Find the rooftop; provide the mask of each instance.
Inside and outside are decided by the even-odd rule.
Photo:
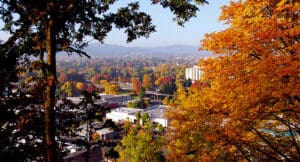
[[[96,130],[96,132],[102,135],[104,134],[108,134],[114,132],[114,131],[109,128],[102,128],[104,129],[100,129]]]
[[[164,118],[166,108],[168,107],[166,106],[157,105],[155,106],[150,107],[144,110],[149,114],[150,118]]]
[[[142,112],[140,113],[147,112],[149,114],[150,118],[164,118],[165,110],[167,107],[168,106],[156,105],[151,107],[150,107],[146,109],[126,108],[128,107],[120,107],[113,110],[112,113],[114,112],[119,113],[124,113],[130,115],[135,115],[136,112]]]

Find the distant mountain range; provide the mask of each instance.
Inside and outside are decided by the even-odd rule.
[[[112,45],[96,43],[92,43],[85,48],[84,51],[92,57],[134,57],[139,56],[144,57],[148,57],[150,56],[155,57],[186,56],[204,57],[212,55],[209,52],[205,51],[198,51],[199,47],[195,46],[179,45],[164,46],[156,47],[126,47],[118,45]],[[67,55],[62,55],[65,56]]]

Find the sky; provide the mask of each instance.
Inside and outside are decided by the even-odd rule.
[[[210,0],[208,5],[199,6],[200,11],[197,13],[197,17],[194,17],[184,24],[184,27],[179,26],[173,21],[174,15],[167,9],[162,8],[160,5],[151,5],[151,0],[140,0],[140,10],[145,12],[151,15],[153,23],[156,27],[156,32],[151,34],[147,39],[142,37],[129,43],[126,42],[126,34],[124,34],[124,30],[113,29],[108,35],[104,41],[105,44],[109,44],[125,46],[130,47],[153,47],[160,46],[177,45],[181,45],[200,46],[200,40],[203,39],[206,33],[210,33],[215,31],[219,31],[226,28],[226,26],[222,24],[224,23],[217,21],[221,13],[221,6],[229,4],[229,0]],[[119,0],[112,6],[112,11],[116,10],[120,7],[125,6],[129,2],[137,0]],[[0,40],[7,40],[8,35],[0,31]],[[3,27],[3,23],[0,22],[1,27]]]
[[[197,13],[197,17],[191,19],[182,27],[178,26],[172,19],[175,16],[167,9],[165,9],[158,5],[151,5],[150,0],[141,0],[140,2],[141,10],[151,15],[152,17],[153,23],[156,27],[156,32],[151,34],[148,39],[144,38],[139,38],[128,44],[126,42],[126,36],[123,31],[116,29],[109,33],[107,38],[105,39],[104,43],[109,44],[113,44],[125,46],[153,47],[157,46],[178,45],[183,45],[200,46],[200,40],[203,39],[206,33],[210,33],[215,31],[219,31],[226,28],[223,22],[219,22],[218,19],[221,13],[221,6],[229,4],[229,0],[209,0],[209,5],[205,4],[204,6],[199,6],[200,11]],[[116,4],[116,8],[123,6],[129,1],[127,0],[122,0]]]

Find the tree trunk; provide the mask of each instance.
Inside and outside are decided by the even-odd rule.
[[[51,17],[53,15],[51,15],[49,19],[47,24],[46,35],[46,41],[47,63],[47,84],[45,92],[45,101],[44,105],[45,111],[45,132],[46,152],[46,156],[45,161],[49,162],[53,162],[57,161],[57,147],[55,139],[56,129],[54,105],[55,107],[55,100],[56,78],[56,41],[55,18]]]

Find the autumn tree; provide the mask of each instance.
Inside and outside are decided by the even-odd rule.
[[[61,90],[68,96],[72,96],[74,88],[73,84],[69,81],[66,82],[61,86]]]
[[[175,101],[171,104],[180,105],[184,100],[185,102],[185,100],[187,96],[185,87],[181,84],[177,84],[177,89],[174,94],[174,97],[173,101]]]
[[[169,97],[165,97],[162,101],[162,104],[165,105],[169,105],[170,104],[170,100]]]
[[[151,22],[150,16],[143,12],[140,12],[138,3],[131,3],[126,7],[119,8],[116,12],[112,13],[109,9],[115,2],[115,0],[109,1],[81,1],[77,0],[73,1],[67,0],[58,2],[54,0],[44,1],[4,0],[0,2],[0,10],[1,18],[5,24],[4,29],[10,33],[10,37],[4,42],[5,46],[11,46],[20,44],[20,42],[31,42],[29,50],[34,49],[38,50],[41,57],[46,54],[46,61],[41,60],[39,64],[43,69],[46,84],[45,89],[44,115],[45,119],[45,147],[47,151],[46,156],[47,161],[57,161],[57,150],[55,139],[55,113],[54,109],[55,103],[55,93],[57,81],[56,70],[56,55],[57,51],[64,51],[70,54],[75,53],[82,55],[87,55],[82,50],[88,43],[84,41],[86,36],[91,36],[102,43],[105,37],[111,31],[113,26],[120,29],[124,29],[127,36],[127,41],[129,42],[139,37],[144,36],[148,37],[150,33],[156,31]],[[176,15],[174,19],[180,25],[187,21],[192,17],[196,15],[197,6],[188,1],[179,0],[175,1],[159,0],[152,0],[152,4],[159,4],[165,8],[169,8],[172,13]],[[206,2],[202,0],[194,0],[200,3]]]
[[[208,109],[206,103],[212,96],[206,95],[209,90],[208,87],[203,89],[191,89],[187,94],[181,90],[176,93],[181,92],[181,94],[176,94],[172,107],[167,110],[166,116],[171,119],[170,126],[173,129],[168,129],[166,133],[165,137],[167,137],[165,142],[168,152],[167,159],[170,161],[175,161],[179,160],[184,161],[231,161],[230,156],[225,154],[226,152],[222,146],[227,143],[225,141],[217,140],[220,135],[218,131],[215,127],[221,123],[222,119],[216,118],[211,113]]]
[[[96,90],[96,88],[94,84],[89,84],[86,89],[86,91],[90,92],[90,93]]]
[[[143,87],[147,90],[151,90],[151,88],[152,88],[154,84],[152,83],[154,83],[153,79],[155,78],[151,77],[151,74],[145,74],[143,77],[143,84],[142,82]]]
[[[300,161],[298,136],[299,132],[299,118],[300,86],[299,81],[300,63],[299,59],[300,19],[299,15],[300,5],[299,1],[277,0],[273,1],[265,0],[260,1],[250,0],[231,2],[229,6],[223,6],[221,18],[229,27],[223,31],[207,34],[202,43],[202,48],[214,52],[215,56],[206,60],[201,61],[200,65],[204,71],[204,79],[209,80],[210,85],[206,87],[191,88],[188,98],[168,114],[173,118],[172,126],[174,134],[170,133],[169,147],[170,151],[170,158],[191,159],[198,161],[217,161],[221,160],[230,161]],[[185,144],[189,140],[189,146]]]
[[[82,82],[77,82],[75,87],[77,87],[75,88],[81,91],[85,90],[86,86],[86,84]]]
[[[155,73],[156,71],[156,75],[157,77],[161,76],[162,77],[170,75],[171,69],[172,69],[171,65],[166,63],[167,64],[162,64],[157,67]]]
[[[195,89],[196,88],[201,89],[201,88],[209,86],[209,84],[205,82],[202,82],[198,80],[195,80],[192,84],[190,88]]]
[[[183,84],[184,82],[184,73],[185,72],[181,71],[180,72],[176,74],[176,84]]]
[[[132,80],[133,90],[135,94],[138,94],[140,90],[141,84],[138,78],[137,77],[133,77]]]
[[[104,87],[107,83],[108,85],[108,81],[106,80],[100,80],[100,84]]]
[[[59,76],[58,81],[62,83],[66,81],[67,81],[67,74],[65,73],[61,73]]]
[[[108,84],[107,82],[104,86],[104,91],[105,89],[104,93],[109,94],[116,94],[116,93],[120,88],[119,84],[110,82]]]
[[[99,84],[100,80],[101,80],[101,76],[98,74],[94,74],[96,75],[92,76],[91,80],[93,84]]]

